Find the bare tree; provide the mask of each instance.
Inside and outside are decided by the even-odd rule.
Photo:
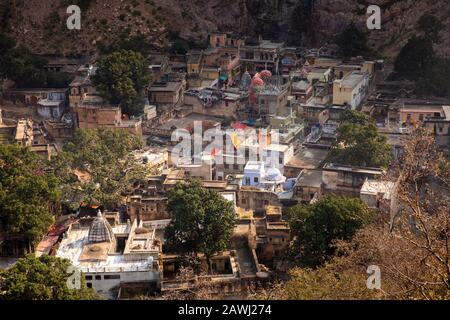
[[[334,258],[323,266],[313,270],[295,268],[290,273],[291,279],[279,289],[288,299],[441,299],[450,299],[450,242],[450,166],[448,161],[438,150],[432,135],[424,129],[418,129],[407,136],[403,158],[399,162],[393,165],[385,178],[396,182],[393,203],[389,211],[380,212],[377,221],[362,230],[349,242],[341,241],[336,243],[337,250]],[[381,271],[381,290],[369,290],[366,285],[367,269],[370,265],[377,265]]]
[[[450,250],[450,166],[448,160],[439,152],[433,136],[425,129],[417,129],[408,136],[405,142],[404,154],[401,160],[390,169],[387,178],[397,182],[391,212],[381,212],[379,221],[356,236],[351,243],[341,243],[339,248],[345,252],[345,264],[356,272],[361,272],[362,268],[372,264],[378,265],[382,273],[382,288],[383,298],[390,299],[448,299],[450,295]]]

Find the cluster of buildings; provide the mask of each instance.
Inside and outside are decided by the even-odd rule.
[[[381,81],[383,74],[383,61],[367,61],[359,57],[345,61],[330,55],[319,55],[319,51],[288,47],[284,44],[267,40],[245,38],[229,33],[210,34],[208,49],[188,52],[186,56],[155,53],[147,56],[153,81],[146,87],[144,115],[132,119],[123,114],[119,105],[111,105],[99,96],[92,82],[96,69],[95,64],[70,65],[75,78],[67,89],[10,89],[6,94],[7,98],[35,109],[40,122],[24,119],[9,123],[0,121],[0,142],[26,144],[43,155],[52,144],[59,145],[69,138],[75,128],[109,127],[142,136],[147,140],[147,149],[134,152],[136,162],[151,166],[154,171],[131,186],[122,207],[113,212],[100,207],[81,206],[76,215],[58,224],[57,231],[50,232],[36,250],[38,254],[51,254],[68,259],[83,272],[87,285],[108,296],[124,297],[135,291],[176,290],[184,286],[176,277],[181,257],[164,251],[164,230],[171,218],[167,208],[167,191],[177,183],[190,178],[198,178],[204,187],[216,191],[233,204],[238,222],[228,251],[219,254],[213,258],[211,280],[223,289],[233,291],[244,281],[267,278],[267,268],[282,269],[283,256],[291,240],[290,229],[285,219],[286,209],[294,205],[313,203],[329,193],[361,198],[369,207],[376,209],[391,205],[395,194],[395,184],[380,180],[383,174],[382,168],[354,167],[329,161],[329,153],[335,141],[341,113],[347,110],[361,110],[375,118],[380,132],[387,135],[394,157],[401,155],[403,137],[411,126],[423,125],[435,133],[442,149],[450,150],[450,104],[447,100],[421,101],[413,99],[407,83]],[[211,140],[201,139],[200,146],[190,145],[189,153],[181,153],[175,148],[179,141],[172,138],[176,129],[193,135],[199,127],[203,133],[213,131],[218,133],[220,142],[211,147]]]

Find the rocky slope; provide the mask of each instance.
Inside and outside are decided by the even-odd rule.
[[[167,44],[168,33],[179,32],[182,37],[188,38],[205,39],[207,32],[219,30],[234,31],[254,35],[260,34],[268,38],[281,39],[296,45],[319,45],[335,36],[352,21],[366,30],[371,44],[387,56],[394,56],[409,37],[417,33],[415,26],[418,19],[426,12],[434,14],[444,23],[445,29],[442,33],[444,39],[437,49],[443,55],[450,55],[450,0],[267,0],[71,0],[1,0],[0,9],[1,24],[21,42],[39,53],[93,53],[99,41],[107,43],[122,33],[133,34],[139,32],[146,34],[155,47],[161,47]],[[67,5],[73,3],[83,3],[82,20],[82,29],[69,31],[65,26]],[[366,7],[371,4],[378,4],[382,9],[382,31],[370,31],[365,28],[366,18]]]

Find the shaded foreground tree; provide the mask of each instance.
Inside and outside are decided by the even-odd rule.
[[[358,230],[370,223],[374,213],[359,199],[330,196],[310,205],[299,205],[290,209],[288,218],[294,240],[293,253],[297,261],[304,266],[315,267],[321,265],[335,253],[334,242],[338,240],[351,240]]]
[[[344,164],[357,166],[376,167],[387,167],[392,159],[391,147],[387,143],[387,138],[378,133],[374,120],[368,116],[360,112],[352,110],[346,110],[341,117],[341,123],[337,131],[337,143],[334,147],[331,154],[333,161]]]
[[[70,265],[70,261],[45,255],[38,258],[31,254],[18,260],[14,266],[6,270],[0,272],[0,300],[86,300],[99,299],[99,297],[93,290],[86,287],[83,275],[80,280],[81,289],[70,289],[67,284],[69,273],[67,272]]]
[[[186,182],[179,183],[172,189],[167,192],[168,202],[168,209],[172,217],[170,225],[166,228],[165,233],[166,243],[168,250],[185,254],[196,254],[201,253],[205,255],[209,265],[210,259],[214,254],[227,249],[236,224],[235,215],[232,203],[226,200],[218,193],[202,187],[200,181],[196,180],[190,180]]]
[[[60,194],[58,187],[58,181],[54,174],[46,171],[45,165],[40,158],[26,148],[15,145],[0,145],[0,228],[8,234],[22,236],[32,246],[41,240],[42,236],[47,232],[48,228],[54,220],[52,212],[54,205],[58,202]]]

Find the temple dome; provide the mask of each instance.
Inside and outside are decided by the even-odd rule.
[[[282,181],[284,177],[283,176],[278,168],[269,168],[266,172],[266,177],[265,175],[266,180],[273,181]]]
[[[254,77],[252,80],[252,85],[255,86],[260,86],[264,85],[264,81],[260,78],[258,77]]]
[[[260,77],[263,78],[270,78],[272,77],[272,73],[268,70],[264,70],[260,72]]]
[[[93,221],[89,230],[88,239],[89,243],[112,242],[113,236],[111,228],[109,224],[106,220],[102,215],[100,209],[97,216],[94,221]]]
[[[241,78],[240,85],[241,90],[247,91],[246,90],[248,89],[251,84],[252,79],[250,74],[249,74],[247,70],[242,76]]]

